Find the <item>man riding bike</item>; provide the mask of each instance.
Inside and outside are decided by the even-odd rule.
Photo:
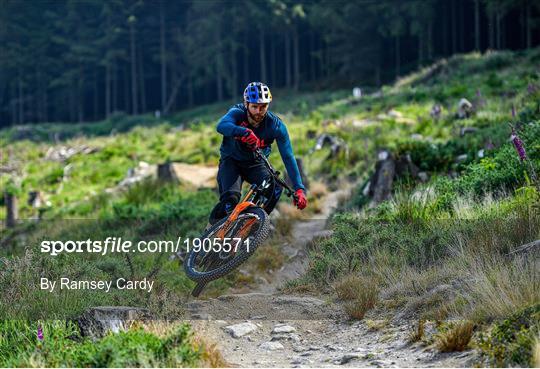
[[[282,159],[295,191],[295,199],[293,203],[299,209],[304,209],[307,205],[305,190],[293,152],[286,126],[278,116],[268,110],[269,103],[273,100],[269,87],[262,82],[250,82],[244,91],[244,102],[233,106],[218,122],[217,131],[224,136],[220,149],[220,158],[217,178],[219,189],[220,199],[210,214],[208,227],[228,215],[240,201],[242,181],[257,185],[265,180],[273,182],[264,195],[269,200],[264,208],[267,214],[271,213],[280,197],[282,192],[282,187],[274,181],[272,176],[262,162],[258,161],[253,152],[259,147],[267,158],[271,151],[271,144],[276,141]]]

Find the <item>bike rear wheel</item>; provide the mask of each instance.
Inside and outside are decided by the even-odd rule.
[[[239,238],[242,240],[238,244],[235,251],[226,252],[224,251],[218,252],[211,250],[209,251],[190,249],[184,262],[184,268],[188,277],[194,281],[205,284],[211,281],[222,277],[229,273],[247,260],[264,241],[268,236],[270,231],[268,215],[261,207],[249,207],[241,213],[233,224],[230,230],[224,237],[229,238]],[[227,219],[226,217],[216,223],[200,236],[202,241],[207,238],[212,240],[217,232],[221,229]]]

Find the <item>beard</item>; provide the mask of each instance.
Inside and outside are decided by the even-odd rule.
[[[248,120],[250,124],[254,126],[258,126],[264,119],[266,114],[256,115],[252,115],[248,108]]]

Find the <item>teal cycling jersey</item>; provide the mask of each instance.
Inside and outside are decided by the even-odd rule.
[[[286,126],[280,118],[272,112],[268,111],[264,119],[258,127],[254,127],[248,124],[247,108],[242,104],[236,104],[220,119],[217,125],[217,131],[224,136],[220,149],[221,157],[226,158],[231,157],[236,160],[243,161],[251,161],[255,159],[253,153],[245,144],[234,138],[243,136],[247,133],[247,128],[251,129],[254,133],[261,141],[261,147],[264,155],[268,157],[270,155],[272,142],[276,141],[282,159],[288,174],[291,179],[295,190],[300,188],[305,190],[293,152]]]

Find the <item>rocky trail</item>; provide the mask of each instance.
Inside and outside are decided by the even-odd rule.
[[[306,271],[308,263],[306,246],[314,237],[327,236],[326,221],[341,196],[347,196],[347,189],[328,193],[324,200],[324,213],[317,219],[294,222],[292,233],[294,242],[284,245],[282,250],[289,258],[281,269],[272,274],[272,280],[255,286],[247,293],[234,293],[206,300],[196,299],[188,302],[186,307],[190,315],[190,321],[196,334],[216,344],[226,361],[233,367],[326,367],[341,366],[364,367],[454,367],[471,366],[474,353],[470,352],[441,354],[433,347],[408,343],[413,322],[381,320],[378,325],[365,321],[351,321],[343,310],[341,305],[328,296],[316,297],[281,293],[278,288],[286,281],[297,277]],[[434,334],[434,328],[426,325],[426,335]]]

